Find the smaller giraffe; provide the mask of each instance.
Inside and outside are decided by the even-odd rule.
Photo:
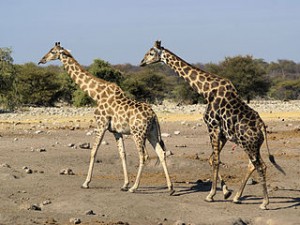
[[[206,197],[206,201],[211,202],[215,200],[213,198],[216,193],[217,182],[218,176],[221,181],[224,197],[227,198],[231,195],[227,188],[219,173],[220,153],[222,149],[228,140],[233,142],[245,150],[250,160],[247,172],[243,180],[240,188],[234,197],[233,202],[240,203],[240,198],[245,187],[247,181],[256,168],[260,178],[264,197],[260,209],[266,209],[269,202],[266,183],[266,166],[260,154],[260,148],[266,137],[266,127],[263,121],[257,112],[251,108],[241,99],[232,83],[229,80],[195,67],[185,61],[170,51],[161,46],[161,41],[156,41],[154,45],[145,55],[141,62],[141,66],[162,62],[166,64],[188,83],[196,91],[204,96],[207,106],[204,116],[204,120],[207,126],[213,151],[209,159],[209,163],[213,168],[213,179],[210,194]],[[270,162],[280,171],[284,173],[281,167],[275,162],[274,158],[270,153],[267,145]]]
[[[161,137],[159,122],[157,117],[151,106],[145,103],[135,101],[127,98],[121,88],[117,85],[94,76],[81,67],[79,64],[67,50],[60,46],[60,42],[56,42],[54,47],[40,60],[39,64],[44,64],[52,60],[60,60],[70,76],[81,89],[87,93],[93,99],[97,102],[97,107],[94,112],[95,119],[97,124],[97,131],[96,140],[91,150],[90,163],[87,178],[81,187],[88,188],[91,181],[95,158],[100,144],[104,135],[107,130],[113,133],[116,139],[123,168],[124,176],[124,184],[120,190],[127,191],[129,183],[127,171],[126,156],[124,147],[123,136],[131,134],[134,140],[139,153],[139,167],[135,183],[128,191],[135,192],[138,188],[145,160],[145,143],[147,138],[155,150],[163,167],[167,182],[168,188],[171,194],[174,192],[172,183],[171,183],[167,167],[164,143]]]

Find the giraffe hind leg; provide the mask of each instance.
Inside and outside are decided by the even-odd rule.
[[[124,146],[123,135],[118,133],[115,133],[114,135],[117,142],[119,153],[122,163],[123,170],[124,176],[124,183],[122,187],[121,186],[121,191],[128,191],[129,181],[127,169],[126,156],[125,150]]]
[[[159,141],[158,133],[153,130],[152,129],[147,137],[150,143],[153,147],[155,150],[161,164],[163,168],[165,175],[167,183],[168,189],[171,195],[175,192],[173,189],[173,185],[170,178],[167,166],[166,160],[166,156],[164,142],[161,140]]]
[[[142,172],[145,162],[145,157],[146,157],[144,149],[145,149],[145,138],[143,138],[140,136],[133,136],[134,140],[136,144],[137,150],[138,148],[139,158],[139,166],[138,171],[134,185],[129,189],[129,192],[133,193],[138,189],[140,182],[140,180]]]

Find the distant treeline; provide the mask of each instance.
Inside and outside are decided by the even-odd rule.
[[[61,66],[50,65],[46,67],[41,67],[34,63],[28,63],[20,65],[14,64],[10,48],[0,48],[0,108],[11,109],[22,106],[52,106],[58,104],[67,104],[77,106],[93,105],[94,103],[89,97],[78,88]],[[243,98],[248,101],[262,98],[266,99],[289,100],[300,99],[300,64],[290,60],[278,60],[275,62],[268,63],[261,59],[256,59],[251,56],[247,55],[245,56],[227,57],[221,62],[217,64],[212,63],[204,64],[198,63],[193,65],[200,68],[227,78],[231,80]],[[92,64],[83,67],[94,75],[105,80],[117,83],[131,98],[141,101],[145,101],[151,103],[160,103],[164,100],[168,100],[185,104],[193,104],[202,102],[202,96],[198,94],[193,90],[185,82],[166,66],[162,64],[151,65],[143,68],[129,64],[112,65],[107,62],[100,59],[95,59]]]

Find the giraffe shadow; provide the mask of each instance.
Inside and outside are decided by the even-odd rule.
[[[281,206],[273,207],[273,208],[269,208],[269,210],[273,210],[274,211],[279,210],[292,208],[299,207],[300,205],[300,197],[293,197],[287,196],[289,197],[283,196],[285,197],[278,196],[274,196],[276,197],[269,197],[270,201],[270,206],[272,207],[272,205],[276,204],[277,205],[283,205]],[[246,195],[242,197],[241,198],[242,204],[261,204],[261,202],[262,198],[256,196],[250,195]],[[294,189],[278,189],[278,191],[283,191],[296,192],[300,192],[300,190]]]
[[[189,182],[188,184],[185,182],[175,182],[175,183],[180,185],[181,186],[177,186],[176,189],[180,189],[181,190],[176,190],[174,194],[171,196],[179,196],[196,193],[199,192],[209,192],[211,188],[211,181],[206,181],[198,180],[194,182]],[[185,186],[188,185],[190,186]]]

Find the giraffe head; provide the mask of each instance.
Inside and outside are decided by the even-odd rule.
[[[156,41],[154,44],[154,45],[145,55],[143,59],[140,64],[140,66],[143,66],[159,62],[163,62],[162,51],[164,49],[161,45],[161,41]]]
[[[61,59],[63,55],[71,56],[69,51],[60,46],[60,42],[56,42],[54,47],[40,60],[38,64],[44,64],[52,60]]]

